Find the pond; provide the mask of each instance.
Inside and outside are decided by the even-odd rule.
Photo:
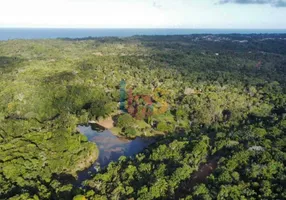
[[[113,135],[111,131],[107,130],[101,130],[93,125],[84,126],[80,125],[79,124],[78,129],[82,134],[86,135],[89,141],[96,143],[99,150],[99,156],[95,163],[89,168],[85,170],[78,173],[78,182],[81,182],[89,178],[92,174],[96,173],[99,167],[101,168],[105,167],[112,161],[117,161],[120,156],[132,156],[141,152],[149,145],[154,142],[154,139],[148,138],[138,137],[133,140],[131,140]]]

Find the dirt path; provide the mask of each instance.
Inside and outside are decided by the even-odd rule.
[[[110,129],[114,127],[114,120],[111,118],[116,115],[122,114],[122,111],[120,110],[116,110],[116,111],[110,114],[110,116],[104,119],[96,121],[89,121],[89,123],[94,124],[96,124],[106,129]]]
[[[215,158],[211,160],[208,163],[201,165],[198,171],[194,173],[189,181],[189,187],[192,188],[197,184],[202,183],[206,183],[207,179],[206,179],[217,167],[217,159]]]
[[[106,129],[110,129],[114,127],[114,122],[112,118],[113,117],[109,117],[103,120],[98,121],[95,123],[105,128]]]
[[[182,198],[184,194],[192,192],[195,185],[202,183],[206,183],[207,182],[207,178],[217,167],[217,163],[219,159],[219,157],[214,157],[214,158],[209,159],[207,163],[200,165],[199,170],[193,173],[189,180],[183,182],[179,188],[181,188],[176,191],[176,199]]]

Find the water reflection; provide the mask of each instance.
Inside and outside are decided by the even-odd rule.
[[[78,126],[78,130],[83,134],[86,135],[89,141],[95,142],[99,150],[99,156],[96,162],[88,169],[84,171],[78,173],[78,180],[82,181],[88,178],[92,174],[96,172],[99,166],[104,167],[108,165],[112,161],[117,161],[120,156],[131,156],[136,154],[140,152],[154,141],[153,139],[147,138],[138,137],[133,140],[129,140],[125,138],[120,138],[114,135],[108,130],[101,130],[97,127],[93,126]]]

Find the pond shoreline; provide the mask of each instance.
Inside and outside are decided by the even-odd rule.
[[[98,172],[99,168],[101,169],[107,167],[110,162],[115,162],[122,156],[130,157],[137,154],[141,152],[151,144],[154,143],[154,138],[146,137],[127,138],[121,135],[115,134],[109,130],[98,130],[96,125],[95,128],[92,124],[87,125],[80,125],[76,128],[79,134],[83,134],[87,137],[89,142],[93,143],[98,147],[98,152],[96,158],[92,154],[91,157],[86,157],[87,161],[85,163],[85,169],[77,172],[77,179],[75,185],[80,186],[82,182],[90,178]]]
[[[83,171],[87,169],[95,163],[98,158],[99,154],[99,151],[96,145],[96,148],[91,152],[89,152],[89,155],[83,159],[78,163],[77,164],[76,170],[77,169],[81,169],[76,171],[78,172],[79,171]]]

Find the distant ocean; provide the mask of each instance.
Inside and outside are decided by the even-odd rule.
[[[229,34],[233,33],[246,34],[250,34],[254,33],[258,34],[275,33],[286,33],[286,30],[282,30],[258,29],[206,29],[68,29],[38,28],[0,28],[0,40],[21,39],[39,39],[62,38],[73,38],[96,37],[127,37],[137,35],[177,35],[200,34]]]

